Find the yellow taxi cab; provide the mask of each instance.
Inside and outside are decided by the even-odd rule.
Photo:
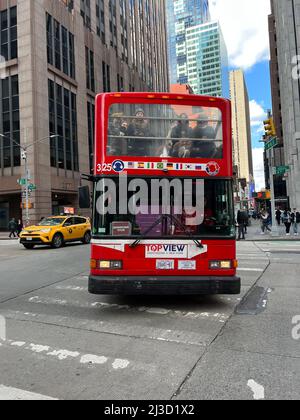
[[[20,243],[27,249],[32,249],[37,245],[50,245],[54,248],[61,248],[66,243],[80,241],[85,244],[89,244],[91,240],[91,224],[89,219],[81,216],[52,216],[44,219],[37,225],[24,228],[20,235]]]

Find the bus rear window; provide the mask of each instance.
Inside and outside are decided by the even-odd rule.
[[[219,159],[223,158],[223,142],[222,113],[218,108],[208,107],[197,107],[184,105],[136,104],[115,104],[110,107],[109,117],[107,151],[107,156],[123,156],[185,158]]]

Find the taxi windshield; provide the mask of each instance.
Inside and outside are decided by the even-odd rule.
[[[221,109],[214,107],[191,106],[185,105],[151,104],[113,104],[110,109],[108,129],[107,152],[108,156],[126,156],[178,158],[211,159],[223,159],[223,137],[222,114]]]
[[[64,222],[65,218],[45,218],[37,225],[42,226],[58,226]]]

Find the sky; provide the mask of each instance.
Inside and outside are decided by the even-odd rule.
[[[245,72],[245,77],[249,95],[251,120],[254,173],[257,191],[265,188],[263,154],[263,146],[260,142],[263,132],[263,121],[267,115],[267,110],[272,108],[269,66],[269,59],[270,55],[269,48],[268,17],[270,13],[270,0],[209,0],[212,19],[220,21],[223,33],[228,50],[230,69],[242,68]]]

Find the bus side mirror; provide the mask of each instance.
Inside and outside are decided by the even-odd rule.
[[[79,187],[79,208],[82,209],[90,209],[91,207],[91,201],[90,190],[89,186],[81,186],[83,187]]]

